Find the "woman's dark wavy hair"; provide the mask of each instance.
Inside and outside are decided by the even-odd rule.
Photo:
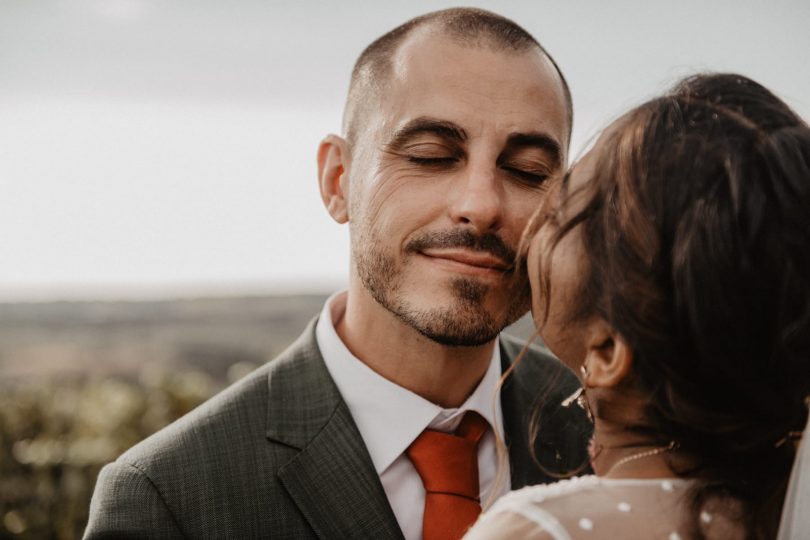
[[[743,504],[741,516],[750,538],[774,538],[796,446],[778,443],[788,432],[803,429],[808,415],[804,399],[810,392],[810,127],[785,104],[760,84],[737,74],[704,74],[685,79],[668,94],[644,104],[620,118],[601,141],[594,174],[583,188],[586,204],[582,210],[557,222],[552,247],[576,227],[581,239],[587,267],[585,281],[572,309],[579,316],[599,314],[629,343],[635,354],[630,384],[648,397],[644,424],[627,428],[649,434],[662,444],[675,439],[683,452],[695,458],[697,466],[677,473],[698,480],[692,494],[693,518],[714,497],[733,497]],[[535,220],[527,234],[529,238],[547,221],[560,215],[547,215]],[[548,254],[540,266],[548,288]],[[702,537],[696,519],[691,526],[696,537]],[[563,190],[562,201],[574,194]]]

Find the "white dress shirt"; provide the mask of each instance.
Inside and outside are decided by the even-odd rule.
[[[349,409],[363,439],[401,529],[407,540],[421,540],[425,493],[421,478],[404,452],[413,441],[427,428],[450,432],[455,430],[466,411],[476,411],[497,431],[503,441],[503,422],[497,382],[501,376],[500,351],[497,339],[488,369],[478,386],[460,408],[445,409],[382,377],[353,355],[338,336],[332,321],[341,319],[345,311],[347,295],[345,291],[329,297],[322,311],[316,329],[316,338],[327,368]],[[508,456],[505,456],[499,485],[495,485],[498,463],[494,433],[490,428],[481,440],[478,451],[480,489],[482,503],[486,503],[495,488],[499,497],[510,489]]]

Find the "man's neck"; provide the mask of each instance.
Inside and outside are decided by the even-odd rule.
[[[440,344],[424,336],[374,300],[363,290],[350,289],[347,296],[335,300],[347,303],[342,316],[333,320],[338,335],[351,353],[380,375],[397,384],[444,408],[460,407],[474,390],[486,372],[493,354],[494,340],[480,346],[468,347],[452,347]]]

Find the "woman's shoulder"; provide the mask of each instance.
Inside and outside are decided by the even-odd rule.
[[[582,497],[609,498],[621,494],[642,493],[645,498],[652,494],[660,494],[662,498],[670,498],[670,494],[680,492],[689,485],[691,481],[680,479],[615,479],[603,478],[593,475],[589,475],[562,480],[549,484],[529,486],[510,492],[497,500],[490,511],[499,511],[504,508],[516,505],[535,504],[545,503],[550,504],[576,496],[579,501]]]
[[[557,498],[563,498],[582,491],[590,491],[602,484],[600,478],[594,475],[589,475],[557,481],[553,483],[529,486],[508,493],[496,501],[491,510],[496,511],[516,504],[521,505],[528,503],[538,503]]]
[[[548,501],[555,500],[564,500],[579,493],[593,489],[599,485],[599,479],[594,476],[585,476],[558,481],[557,483],[530,486],[511,492],[498,499],[495,503],[479,520],[465,539],[470,540],[483,540],[491,538],[516,537],[535,540],[570,540],[571,537],[555,514],[547,509]]]
[[[629,538],[646,538],[653,529],[656,537],[677,539],[686,537],[678,528],[679,507],[682,503],[684,491],[689,485],[689,481],[664,479],[656,480],[621,480],[584,476],[545,485],[532,486],[509,493],[497,501],[480,520],[480,528],[485,531],[489,529],[519,528],[522,536],[529,538],[567,540],[596,532],[603,536]],[[487,538],[486,534],[470,538]]]

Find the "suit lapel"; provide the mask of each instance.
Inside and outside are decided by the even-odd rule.
[[[504,425],[505,440],[509,453],[511,489],[518,489],[532,483],[529,478],[531,458],[529,450],[528,435],[529,419],[526,415],[527,408],[531,406],[531,401],[521,381],[512,373],[505,381],[501,389],[501,401]],[[506,371],[520,352],[513,349],[513,344],[500,337],[502,373]]]
[[[364,443],[347,407],[326,368],[316,342],[313,322],[301,338],[277,362],[269,377],[269,391],[267,439],[301,450],[278,471],[278,478],[319,538],[369,538],[402,539],[402,535]]]
[[[500,392],[504,419],[505,441],[509,449],[512,489],[518,489],[524,486],[557,481],[560,476],[551,476],[542,469],[561,475],[569,474],[587,462],[587,443],[590,439],[593,427],[582,412],[577,407],[563,408],[559,404],[580,385],[576,377],[545,349],[532,347],[506,380]],[[502,368],[505,372],[522,350],[523,345],[502,334],[501,345]],[[539,426],[539,435],[530,443],[529,426]]]

